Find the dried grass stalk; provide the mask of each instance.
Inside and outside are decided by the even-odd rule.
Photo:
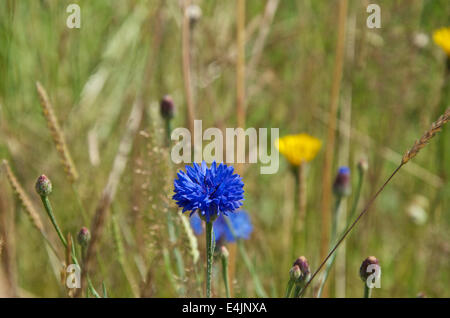
[[[450,121],[450,107],[444,113],[444,114],[439,117],[437,121],[433,122],[429,130],[425,132],[419,140],[416,140],[412,148],[405,153],[402,158],[402,165],[406,163],[417,155],[420,150],[425,147],[429,140],[435,136],[437,132],[439,132],[444,124]]]
[[[110,205],[114,199],[121,177],[125,169],[132,147],[133,141],[139,127],[142,118],[144,106],[142,101],[138,100],[134,104],[129,117],[127,127],[119,145],[118,151],[114,160],[112,169],[109,175],[108,180],[96,209],[95,215],[92,222],[91,231],[92,235],[90,243],[87,250],[86,256],[84,260],[84,270],[82,276],[82,288],[85,284],[86,278],[89,272],[92,267],[92,263],[102,234],[108,217]],[[82,289],[76,290],[78,296]]]
[[[48,127],[50,131],[62,164],[70,182],[73,183],[78,179],[78,174],[69,151],[66,144],[62,130],[59,125],[57,118],[54,112],[53,108],[46,91],[42,85],[38,82],[36,82],[37,91],[39,95],[42,108],[44,116],[47,122]]]
[[[19,199],[25,210],[31,220],[33,225],[36,229],[42,233],[44,233],[44,229],[43,224],[37,212],[32,204],[30,199],[26,194],[16,177],[12,171],[7,160],[3,160],[2,167],[5,172],[9,182],[13,190]]]

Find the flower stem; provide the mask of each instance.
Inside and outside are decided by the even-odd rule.
[[[286,291],[285,298],[289,298],[295,283],[293,279],[290,279],[287,285]]]
[[[366,281],[364,284],[364,298],[371,298],[371,293],[372,289],[368,287]]]
[[[228,256],[226,256],[222,255],[221,260],[222,258],[222,274],[224,282],[226,294],[226,297],[229,298],[231,297],[229,285],[228,265]]]
[[[337,231],[337,225],[339,218],[339,213],[340,205],[342,201],[342,197],[338,196],[336,200],[335,211],[334,209],[333,216],[332,231],[331,236],[330,243],[330,247],[331,249],[332,245],[336,239]],[[320,298],[322,294],[326,281],[329,275],[329,273],[334,263],[336,256],[337,253],[334,253],[330,259],[328,260],[326,269],[325,270],[319,289],[317,296],[317,298]]]
[[[358,181],[352,207],[350,214],[347,219],[347,226],[351,224],[350,223],[354,216],[358,205],[361,193],[363,181],[364,179],[364,173],[361,169],[357,169],[359,170],[358,177]]]
[[[209,298],[211,297],[211,278],[212,274],[213,252],[213,244],[212,240],[213,236],[213,223],[214,222],[210,221],[206,223],[206,239],[207,261],[206,282],[206,297]]]
[[[48,198],[48,196],[41,196],[41,199],[43,203],[45,209],[57,233],[64,247],[67,247],[67,242],[58,225],[53,213],[52,207],[50,202]]]
[[[231,223],[230,219],[226,216],[225,215],[225,220],[234,238],[239,249],[240,254],[242,258],[252,277],[254,283],[255,291],[258,297],[263,298],[267,298],[267,294],[264,289],[261,283],[258,275],[249,257],[244,245],[241,240],[238,239]]]

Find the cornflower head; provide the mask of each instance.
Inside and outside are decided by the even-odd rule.
[[[335,194],[342,197],[343,196],[349,196],[351,193],[350,169],[346,166],[343,166],[338,169],[338,173],[336,176],[333,186],[333,190]]]
[[[253,227],[249,216],[247,212],[243,210],[240,210],[234,213],[230,213],[228,216],[232,229],[230,227],[227,221],[223,215],[220,215],[213,224],[213,228],[216,242],[223,240],[227,242],[234,242],[238,239],[248,239],[253,230]],[[198,214],[194,214],[191,218],[191,225],[196,235],[199,235],[203,233],[203,228],[201,220]]]
[[[449,58],[450,58],[450,27],[443,27],[438,29],[433,32],[433,39],[436,44],[442,48]]]
[[[369,256],[363,261],[360,267],[360,277],[364,283],[365,282],[366,282],[369,277],[372,273],[373,271],[373,267],[380,267],[379,262],[377,258],[373,256]],[[372,268],[368,267],[371,266],[372,266]]]
[[[233,212],[241,206],[244,199],[243,195],[244,191],[243,188],[244,184],[238,174],[233,174],[234,170],[233,166],[228,166],[222,163],[218,165],[214,161],[209,169],[204,160],[201,164],[193,163],[192,166],[186,166],[186,172],[180,170],[177,174],[177,178],[174,182],[174,194],[173,198],[179,207],[183,208],[182,212],[191,211],[190,216],[197,211],[200,217],[208,223],[215,220],[220,215],[228,215],[229,212]]]
[[[173,100],[171,96],[170,95],[166,95],[161,99],[160,104],[160,111],[161,115],[164,119],[169,120],[173,118],[174,116],[175,108]]]
[[[295,166],[299,166],[304,162],[308,162],[314,159],[320,149],[322,144],[320,140],[314,137],[304,133],[300,134],[288,135],[278,139],[275,144],[281,154],[289,161],[291,165]]]

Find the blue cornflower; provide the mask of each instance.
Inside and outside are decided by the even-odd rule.
[[[333,190],[336,195],[341,196],[349,196],[351,193],[351,191],[350,168],[346,166],[340,166],[333,185]]]
[[[175,194],[173,198],[179,206],[183,208],[183,212],[187,211],[191,211],[191,215],[198,210],[200,217],[208,222],[211,220],[214,221],[219,215],[234,211],[242,205],[244,189],[243,188],[244,184],[238,174],[233,174],[234,168],[221,163],[218,165],[214,161],[209,169],[204,160],[201,164],[193,163],[193,166],[186,166],[186,172],[180,170],[177,174],[178,178],[174,182],[174,190]]]
[[[247,212],[243,210],[241,210],[234,213],[231,213],[227,216],[231,224],[233,230],[232,232],[224,216],[220,215],[213,224],[213,228],[216,242],[223,238],[226,242],[233,242],[237,239],[248,239],[250,235],[253,230],[253,227],[249,216]],[[196,235],[202,234],[203,230],[202,222],[198,214],[194,214],[191,218],[191,225]]]

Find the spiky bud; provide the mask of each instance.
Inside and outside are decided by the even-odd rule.
[[[161,115],[165,120],[169,120],[173,118],[174,116],[174,108],[175,108],[173,100],[171,96],[169,95],[165,95],[162,99],[160,103],[160,111]]]
[[[368,256],[362,263],[360,269],[360,276],[364,283],[365,282],[366,282],[368,278],[374,271],[374,269],[373,268],[369,268],[370,265],[374,265],[379,266],[379,263],[376,257],[372,256]]]
[[[88,243],[89,244],[91,237],[90,231],[85,227],[82,227],[79,232],[77,238],[78,243],[83,247],[87,247]]]
[[[343,166],[338,169],[338,173],[335,179],[333,186],[333,190],[336,195],[344,197],[345,196],[349,196],[351,193],[351,191],[350,168]]]
[[[42,197],[50,195],[52,191],[52,184],[50,180],[44,175],[42,175],[38,177],[35,187],[37,193]]]

